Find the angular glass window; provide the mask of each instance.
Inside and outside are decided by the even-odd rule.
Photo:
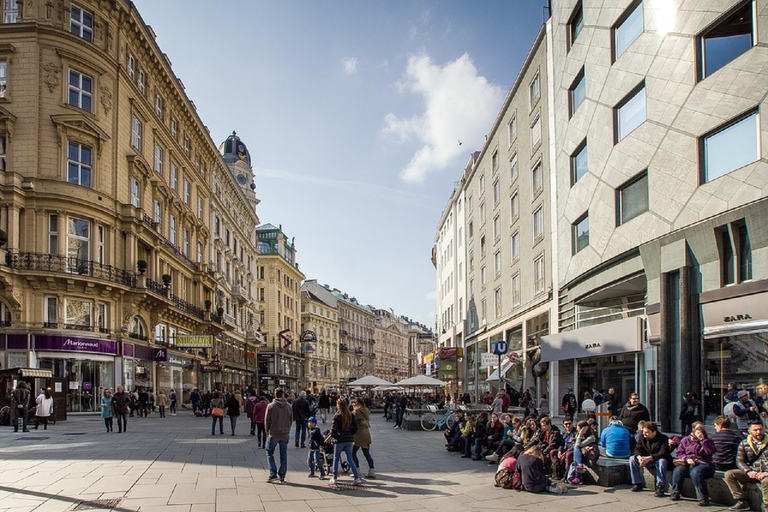
[[[643,2],[640,2],[621,18],[613,30],[613,61],[617,60],[644,31]]]
[[[514,181],[517,178],[518,174],[518,163],[517,154],[515,154],[510,160],[510,181]]]
[[[616,210],[617,213],[616,224],[618,226],[623,224],[643,213],[648,211],[649,207],[648,179],[647,170],[620,187],[616,193],[616,199],[617,203]]]
[[[589,219],[588,214],[586,214],[572,225],[572,251],[574,255],[589,245]]]
[[[513,194],[510,199],[510,217],[513,222],[518,219],[519,213],[519,198],[517,190]]]
[[[588,168],[587,147],[586,138],[577,148],[570,158],[571,176],[571,187],[587,172]]]
[[[760,127],[758,119],[758,112],[753,112],[735,121],[720,128],[700,139],[701,167],[701,182],[705,183],[713,180],[759,159],[759,141]]]
[[[707,29],[699,38],[698,51],[699,79],[705,78],[750,49],[754,45],[753,2],[749,0],[731,14],[718,21],[714,26]]]
[[[615,121],[615,142],[619,142],[646,120],[646,93],[644,82],[638,89],[636,89],[614,109]]]
[[[498,205],[500,198],[500,184],[498,180],[496,180],[493,184],[493,197],[494,205]]]
[[[538,72],[532,81],[529,86],[529,107],[532,108],[537,102],[540,96],[540,77]]]
[[[540,205],[533,213],[533,231],[534,243],[539,241],[543,237],[544,231],[543,209]]]
[[[541,142],[542,135],[541,130],[541,117],[537,116],[530,128],[530,144],[531,150],[534,150],[540,146]]]
[[[519,235],[519,231],[517,231],[511,235],[510,240],[510,250],[511,260],[514,262],[519,258],[520,254]]]
[[[514,140],[516,139],[517,133],[517,127],[516,116],[514,116],[510,121],[508,125],[508,141],[510,145],[511,145]]]
[[[569,116],[572,117],[586,98],[586,90],[584,68],[581,70],[575,79],[569,91]]]
[[[573,13],[568,26],[568,50],[573,45],[584,27],[583,9],[583,5],[579,3]]]
[[[532,171],[532,192],[534,196],[542,192],[543,188],[543,175],[542,164],[540,160],[534,167]]]

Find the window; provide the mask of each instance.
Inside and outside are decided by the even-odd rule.
[[[69,104],[92,113],[92,78],[75,70],[69,70],[69,82],[68,89],[69,93],[68,100]]]
[[[100,264],[104,265],[104,247],[105,237],[104,226],[100,225],[97,228],[97,246],[96,261]]]
[[[58,254],[58,214],[49,214],[49,243],[48,254],[54,256]]]
[[[568,25],[568,50],[573,45],[584,27],[583,6],[580,2],[576,7],[571,17],[571,19]]]
[[[183,248],[182,248],[184,256],[189,257],[189,229],[184,227],[183,232]]]
[[[510,180],[513,181],[517,178],[519,170],[518,167],[518,163],[517,154],[514,154],[510,160]]]
[[[176,243],[176,218],[173,214],[169,216],[170,222],[170,241],[175,247]]]
[[[539,206],[533,213],[533,234],[534,242],[539,241],[543,237],[544,231],[543,211],[543,207]]]
[[[498,180],[496,180],[493,185],[493,197],[494,205],[498,205],[498,204],[500,200],[500,184]]]
[[[509,199],[509,215],[513,222],[515,222],[520,214],[520,197],[516,189]]]
[[[73,141],[69,141],[68,146],[68,169],[67,182],[77,184],[86,187],[91,187],[91,172],[92,174],[91,159],[92,151],[90,146],[84,145]]]
[[[178,182],[178,170],[175,164],[172,161],[170,168],[170,187],[174,190],[178,189],[177,188]]]
[[[183,183],[183,199],[185,204],[189,205],[190,201],[190,185],[189,181],[185,179]]]
[[[511,284],[512,306],[514,308],[520,306],[521,302],[521,277],[519,272],[512,276]]]
[[[154,159],[154,170],[159,174],[163,174],[163,149],[157,144],[155,144]]]
[[[481,280],[481,288],[484,288],[486,284],[486,267],[482,265],[480,274]]]
[[[92,303],[89,301],[69,298],[65,300],[65,328],[86,330],[91,328],[92,324]]]
[[[534,290],[534,294],[538,294],[544,292],[544,254],[542,254],[536,258],[533,263]]]
[[[585,214],[571,226],[572,230],[572,252],[574,255],[589,245],[589,219],[588,214]]]
[[[543,176],[542,163],[540,159],[535,165],[532,171],[532,191],[534,197],[543,191]]]
[[[637,88],[614,109],[615,135],[615,142],[621,141],[631,132],[643,123],[646,119],[646,95],[645,84],[643,83]]]
[[[698,39],[698,53],[699,79],[703,79],[715,72],[747,51],[754,45],[755,37],[753,23],[753,1],[743,2],[737,10],[721,19],[713,26],[707,29]]]
[[[511,120],[509,121],[508,126],[508,140],[510,146],[517,137],[517,125],[516,116],[513,116]]]
[[[90,260],[90,224],[87,220],[70,217],[67,222],[67,244],[66,248],[69,261],[68,265],[76,264]]]
[[[587,172],[588,168],[587,147],[586,138],[577,148],[570,157],[571,177],[571,187]]]
[[[494,300],[495,314],[496,318],[501,317],[502,313],[502,292],[500,287],[495,289],[494,294]]]
[[[183,148],[184,152],[187,157],[190,157],[191,151],[191,143],[189,138],[188,137],[184,137],[183,144]]]
[[[499,275],[501,271],[501,253],[500,251],[496,251],[494,255],[494,271],[495,275]]]
[[[569,116],[572,117],[586,98],[585,72],[583,67],[575,79],[569,90]]]
[[[139,181],[135,177],[131,177],[131,203],[134,207],[139,208],[140,206],[140,202]]]
[[[613,30],[613,60],[617,60],[644,31],[643,4],[644,3],[640,2],[624,15],[619,21]]]
[[[203,246],[202,242],[197,242],[197,264],[202,263],[203,247]]]
[[[198,197],[197,200],[197,218],[202,220],[203,216],[203,201],[202,197]]]
[[[468,230],[469,238],[472,239],[473,237],[474,232],[473,227],[473,223],[471,220],[468,225]]]
[[[621,225],[649,210],[649,198],[647,170],[639,175],[620,187],[617,191],[616,197],[617,203],[617,226]]]
[[[18,9],[17,0],[2,0],[3,14],[3,23],[16,23],[18,15]]]
[[[127,56],[127,62],[126,67],[128,75],[132,82],[135,78],[136,68],[136,61],[133,55],[129,53]]]
[[[6,171],[6,138],[4,134],[0,134],[0,171]]]
[[[498,172],[499,160],[498,149],[497,149],[493,151],[492,158],[492,171],[494,174],[497,170]]]
[[[484,174],[481,174],[479,178],[479,189],[478,193],[481,198],[482,198],[483,194],[484,194],[485,184]]]
[[[485,236],[482,236],[480,240],[480,250],[481,252],[480,257],[483,258],[485,257],[486,249],[486,243]]]
[[[510,253],[512,262],[518,261],[520,254],[519,231],[515,231],[510,238]]]
[[[144,71],[143,70],[139,70],[138,75],[138,79],[137,84],[139,91],[143,94],[145,94],[146,90],[146,75]]]
[[[540,116],[537,116],[530,128],[530,142],[532,151],[539,147],[541,143],[541,125]]]
[[[481,301],[480,321],[484,323],[486,322],[486,300],[484,297]]]
[[[140,151],[141,149],[142,124],[136,117],[132,117],[132,128],[131,145],[136,149]]]
[[[174,118],[172,116],[170,126],[171,134],[174,139],[177,139],[178,135],[178,121]]]
[[[73,4],[71,7],[70,28],[71,32],[72,33],[90,42],[93,40],[93,14]]]
[[[101,333],[108,333],[108,305],[100,301],[97,305],[97,317],[96,319],[97,323],[97,327]]]
[[[155,95],[155,111],[158,118],[162,120],[164,119],[164,102],[163,98],[159,95]]]
[[[46,322],[44,327],[57,327],[58,321],[58,301],[56,297],[46,297],[45,302],[45,312]]]
[[[540,97],[540,77],[538,72],[535,76],[529,86],[529,107],[532,109],[539,99]]]
[[[481,202],[479,209],[479,215],[481,226],[485,223],[485,204]]]
[[[739,221],[716,229],[718,248],[720,255],[721,279],[721,285],[726,286],[752,280],[752,265],[751,246],[746,224],[743,219]]]
[[[705,183],[713,180],[755,161],[760,158],[760,146],[759,142],[760,132],[760,125],[757,112],[754,111],[738,119],[718,128],[700,139],[701,169],[701,182]]]
[[[160,231],[162,220],[162,206],[160,201],[156,199],[153,205],[153,220],[155,224],[155,229]]]
[[[493,223],[493,227],[494,241],[498,240],[500,236],[501,227],[500,220],[500,216],[498,215],[494,217]]]
[[[7,81],[8,63],[4,60],[0,60],[0,98],[7,98]]]

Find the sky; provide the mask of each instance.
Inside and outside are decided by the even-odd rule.
[[[160,49],[165,53],[217,145],[234,131],[248,147],[253,165],[260,222],[278,225],[289,238],[295,238],[299,268],[309,278],[342,290],[362,303],[395,312],[433,328],[435,323],[437,277],[430,258],[440,217],[471,153],[480,150],[544,19],[545,0],[446,0],[442,1],[368,0],[133,0],[144,21],[154,29]]]

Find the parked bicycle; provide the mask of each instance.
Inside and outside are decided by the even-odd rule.
[[[441,417],[437,412],[437,407],[433,405],[429,405],[426,407],[430,410],[421,414],[420,423],[423,430],[430,431],[446,426],[448,428],[452,428],[455,422],[454,414],[454,410],[447,410]]]

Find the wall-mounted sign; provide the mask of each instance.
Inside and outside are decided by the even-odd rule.
[[[153,349],[154,361],[159,362],[167,362],[168,360],[168,354],[167,350],[163,348],[164,349]]]
[[[306,330],[301,333],[300,337],[300,341],[303,343],[313,343],[317,341],[317,338],[315,332],[310,330]]]
[[[213,348],[213,338],[209,335],[177,335],[175,339],[175,345],[180,348]]]

